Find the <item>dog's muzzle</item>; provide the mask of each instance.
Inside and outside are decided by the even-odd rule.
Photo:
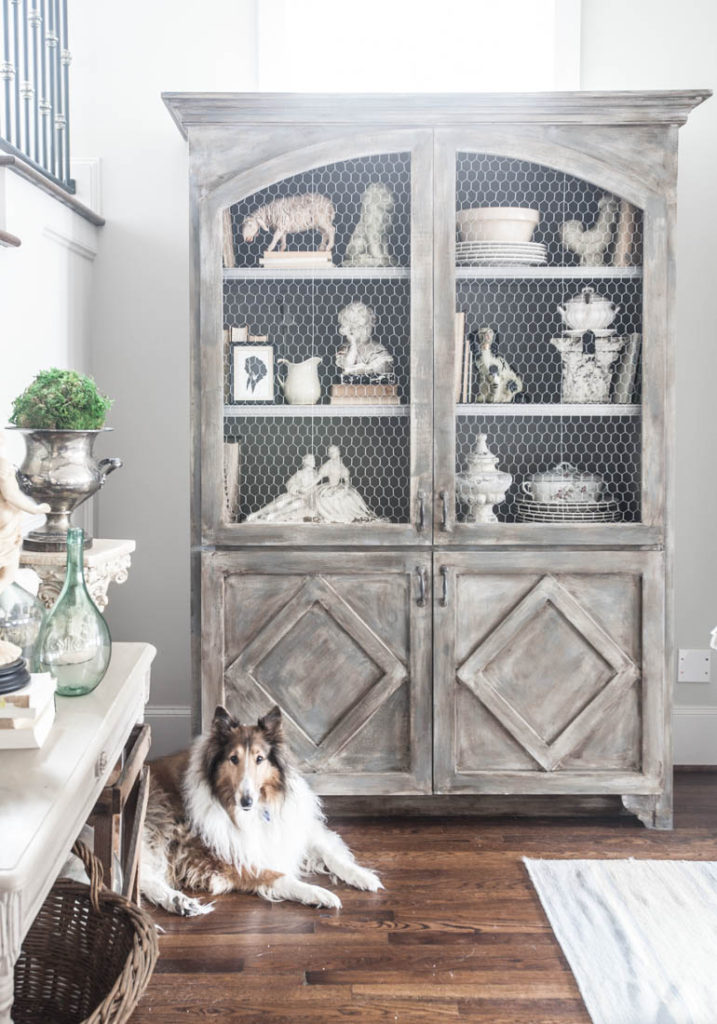
[[[240,799],[240,804],[243,810],[248,810],[252,807],[254,802],[253,797],[247,794],[243,794]]]

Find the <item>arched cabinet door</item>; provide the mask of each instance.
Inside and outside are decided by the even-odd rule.
[[[664,412],[669,396],[664,375],[670,269],[667,238],[671,216],[671,177],[660,182],[658,153],[650,129],[634,129],[645,136],[642,148],[631,138],[629,158],[622,130],[576,126],[546,128],[530,126],[435,131],[435,364],[435,535],[437,544],[614,545],[664,542]]]
[[[201,295],[197,318],[201,341],[195,396],[201,410],[201,440],[195,452],[201,467],[201,490],[196,496],[203,543],[227,545],[264,543],[297,546],[429,544],[431,539],[432,429],[432,133],[412,131],[347,134],[345,128],[317,142],[289,127],[272,132],[272,156],[238,172],[217,175],[217,184],[198,197]],[[244,148],[251,150],[251,130],[242,133]]]

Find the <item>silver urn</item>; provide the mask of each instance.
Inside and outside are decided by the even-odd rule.
[[[512,475],[497,468],[497,457],[489,451],[486,434],[478,434],[476,449],[469,455],[467,469],[456,478],[456,493],[459,499],[467,504],[469,509],[467,521],[481,523],[494,523],[498,521],[492,507],[504,501],[506,493],[512,482]]]
[[[17,472],[18,483],[21,489],[39,503],[46,502],[51,509],[43,526],[24,537],[24,549],[38,551],[60,551],[66,548],[70,516],[76,508],[100,489],[109,474],[122,466],[122,460],[115,458],[94,459],[93,447],[98,435],[112,429],[88,430],[65,430],[16,428],[24,437],[26,448],[25,458]],[[91,545],[92,537],[86,537],[85,548]]]

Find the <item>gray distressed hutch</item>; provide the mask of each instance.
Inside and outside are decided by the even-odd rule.
[[[674,221],[678,128],[708,93],[696,92],[431,95],[166,94],[163,99],[189,144],[192,257],[193,584],[197,720],[207,724],[218,701],[247,721],[279,702],[293,751],[322,794],[405,795],[425,794],[616,795],[649,826],[671,827],[671,774]],[[632,365],[615,364],[608,402],[565,402],[561,358],[552,340],[566,328],[557,309],[587,287],[617,305],[614,333],[633,338]],[[331,264],[260,266],[270,233],[245,242],[240,225],[251,211],[275,199],[308,192],[326,194],[335,206],[336,239]],[[372,519],[349,523],[258,521],[255,515],[280,496],[308,453],[320,465],[335,445]],[[347,405],[332,401],[339,312],[354,301],[373,310],[375,338],[394,356],[394,399]],[[546,247],[541,263],[456,258],[456,212],[480,206],[531,207],[541,217],[533,239]],[[605,515],[535,518],[522,484],[563,462],[604,481]],[[474,522],[455,484],[481,434],[513,481],[493,523]],[[390,266],[347,266],[346,251],[368,184],[384,182],[391,189]],[[475,333],[487,325],[497,333],[500,354],[521,379],[524,390],[507,404],[480,401]],[[564,221],[598,226],[606,195],[620,207],[602,263],[585,265],[563,241]],[[317,356],[321,396],[316,404],[288,404],[279,380],[280,359],[296,364]],[[262,401],[241,392],[235,343],[271,347]],[[317,234],[289,236],[289,249],[315,250]],[[456,333],[456,312],[463,314],[473,372]]]

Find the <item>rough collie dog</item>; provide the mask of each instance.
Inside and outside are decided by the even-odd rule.
[[[302,872],[324,871],[359,889],[375,891],[382,887],[377,874],[358,865],[342,838],[327,829],[319,799],[293,767],[284,743],[280,708],[275,707],[254,726],[243,726],[220,705],[216,710],[210,731],[196,739],[188,752],[159,760],[152,765],[150,793],[143,839],[141,891],[152,903],[186,917],[209,912],[213,907],[183,893],[183,888],[215,895],[235,891],[256,893],[270,901],[293,900],[316,906],[339,908],[342,903],[333,892],[300,880]]]

